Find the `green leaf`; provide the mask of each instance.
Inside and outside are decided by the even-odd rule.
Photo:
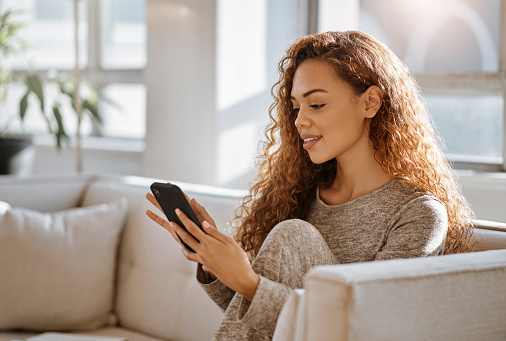
[[[64,83],[60,82],[59,83],[59,91],[63,94],[64,94],[69,97],[69,98],[72,102],[74,98],[74,92],[73,90],[69,90],[67,86]]]
[[[68,79],[64,78],[66,79],[61,79],[57,81],[59,89],[59,90],[62,94],[66,95],[69,99],[72,107],[73,107],[74,111],[76,110],[74,100],[74,89],[73,87],[69,85]]]
[[[29,89],[35,93],[39,99],[41,111],[44,112],[45,105],[44,104],[44,98],[42,82],[37,74],[30,74],[26,76],[26,81]]]
[[[7,10],[4,15],[0,16],[0,21],[1,19],[0,26],[0,33],[8,24],[9,18],[12,12],[12,10]]]
[[[4,15],[0,16],[0,50],[5,56],[10,54],[16,51],[21,50],[22,40],[17,36],[19,28],[22,28],[23,24],[12,22],[10,16],[15,12],[20,12],[16,11],[8,10]]]
[[[92,118],[98,122],[98,123],[102,124],[102,119],[98,111],[98,106],[91,103],[87,100],[84,100],[83,103],[83,109],[85,109],[91,114]]]
[[[20,112],[19,114],[22,121],[23,121],[25,116],[28,104],[28,97],[31,91],[29,90],[27,90],[27,91],[20,101]]]
[[[59,149],[61,149],[62,144],[62,140],[64,140],[68,141],[68,135],[66,134],[63,122],[63,118],[58,104],[53,105],[53,113],[58,125],[58,128],[55,134],[57,147]]]
[[[28,90],[36,94],[40,104],[41,113],[45,120],[49,131],[53,135],[53,131],[52,127],[51,122],[44,109],[45,108],[44,101],[44,97],[42,87],[42,82],[37,74],[30,74],[22,78],[22,79]]]
[[[96,106],[97,104],[98,97],[97,92],[89,82],[83,79],[81,82],[81,87],[82,91],[84,94],[84,99],[89,101],[91,104]]]

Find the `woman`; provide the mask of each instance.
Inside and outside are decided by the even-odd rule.
[[[226,313],[214,340],[269,340],[272,336],[281,309],[292,289],[302,287],[304,274],[313,266],[320,265],[427,256],[470,249],[468,228],[472,213],[460,190],[439,146],[418,87],[404,64],[387,47],[368,35],[358,32],[328,32],[298,39],[288,50],[279,65],[280,79],[273,88],[274,102],[270,109],[271,123],[267,130],[265,146],[259,167],[258,175],[236,216],[237,232],[234,239],[219,232],[209,214],[194,199],[190,202],[205,227],[203,232],[179,211],[179,217],[190,233],[148,211],[148,215],[171,233],[176,240],[180,237],[197,252],[193,253],[182,247],[183,253],[189,260],[198,262],[197,279],[208,294]],[[148,199],[156,205],[154,198],[148,194]]]

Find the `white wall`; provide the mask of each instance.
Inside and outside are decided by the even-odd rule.
[[[268,107],[270,103],[270,89],[275,79],[275,67],[285,48],[299,33],[299,5],[297,1],[283,0],[201,0],[179,1],[147,0],[148,35],[148,62],[146,73],[148,112],[146,146],[144,157],[144,175],[182,181],[232,187],[246,187],[251,177],[258,144],[267,116]]]
[[[144,155],[144,175],[176,180],[191,181],[202,183],[212,183],[214,178],[214,161],[216,157],[215,104],[216,6],[215,0],[180,0],[176,1],[156,0],[148,0],[146,9],[148,32],[148,59],[145,75],[147,91],[147,105],[146,148]]]

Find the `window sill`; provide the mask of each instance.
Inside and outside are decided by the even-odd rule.
[[[82,147],[84,150],[97,151],[108,151],[130,153],[140,154],[144,152],[145,148],[145,144],[144,140],[138,139],[117,138],[105,137],[97,137],[87,136],[82,138]],[[53,136],[48,134],[34,134],[34,142],[37,147],[48,148],[55,148],[55,141]],[[71,139],[68,145],[64,144],[61,149],[71,148],[72,150],[75,146],[75,139]]]
[[[482,172],[496,172],[500,173],[505,171],[503,164],[503,159],[499,157],[486,157],[478,156],[456,155],[447,155],[453,167],[458,170],[468,170]]]

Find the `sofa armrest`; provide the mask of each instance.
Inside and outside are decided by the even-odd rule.
[[[295,292],[284,307],[273,340],[449,340],[504,340],[506,333],[506,286],[506,250],[489,251],[433,257],[395,260],[315,267],[305,278],[305,290]]]

